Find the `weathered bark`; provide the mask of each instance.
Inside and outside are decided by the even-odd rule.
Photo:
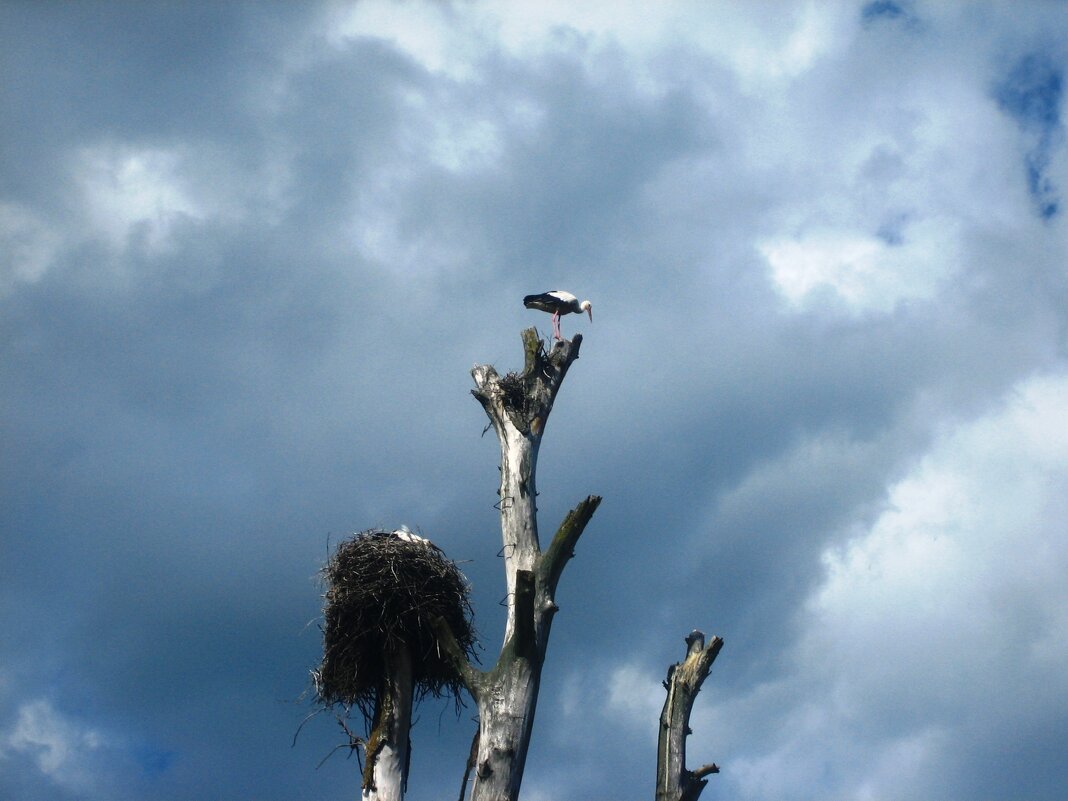
[[[696,801],[707,783],[706,776],[720,771],[715,764],[707,764],[693,771],[686,769],[686,738],[690,732],[689,721],[692,705],[723,643],[722,638],[714,637],[706,647],[704,634],[695,629],[686,639],[688,650],[686,658],[670,667],[664,685],[668,693],[660,719],[657,760],[656,801]]]
[[[495,666],[485,673],[471,667],[450,638],[447,627],[439,626],[439,635],[467,683],[479,711],[479,733],[471,801],[515,801],[521,785],[552,619],[557,609],[554,595],[562,570],[601,498],[589,495],[564,520],[547,550],[542,552],[538,535],[535,473],[540,442],[559,387],[571,363],[577,359],[582,337],[556,343],[549,353],[534,328],[523,331],[525,362],[523,372],[500,377],[492,366],[480,365],[471,370],[477,388],[471,391],[482,404],[499,439],[501,450],[500,517],[507,588],[508,613],[503,647]]]
[[[378,694],[374,723],[366,746],[361,801],[403,801],[408,772],[413,691],[412,662],[408,648],[402,647],[387,656],[390,669],[385,672],[386,677]]]

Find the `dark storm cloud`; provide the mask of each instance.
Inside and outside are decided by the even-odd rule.
[[[264,75],[276,71],[282,39],[307,22],[302,14],[284,4],[257,5],[201,3],[184,4],[87,2],[75,4],[18,2],[6,5],[2,61],[5,74],[12,77],[1,89],[4,107],[12,111],[0,123],[0,146],[4,155],[4,189],[26,200],[45,198],[62,187],[62,148],[108,138],[149,141],[210,140],[217,144],[256,141],[247,112]]]
[[[322,427],[337,406],[362,405],[359,397],[340,397],[318,372],[323,345],[336,337],[338,314],[372,316],[377,279],[364,274],[353,293],[353,276],[310,258],[306,242],[318,232],[297,196],[293,217],[280,225],[179,222],[171,233],[176,246],[162,254],[133,240],[119,256],[100,242],[74,243],[44,278],[4,308],[6,432],[4,614],[13,624],[4,676],[30,697],[43,693],[120,744],[95,751],[98,771],[117,777],[127,759],[146,764],[143,789],[136,775],[113,790],[115,797],[186,795],[241,797],[278,758],[317,762],[334,733],[322,731],[299,757],[286,746],[306,708],[294,702],[305,686],[316,648],[314,574],[331,530],[348,525],[360,503],[347,496],[329,511],[323,488],[352,484],[355,461],[384,462],[374,443],[329,435],[295,441],[295,427]],[[233,156],[232,141],[242,140],[254,162],[270,157],[233,81],[247,89],[255,67],[241,51],[239,27],[256,23],[236,9],[133,6],[125,10],[102,4],[77,9],[10,7],[8,14],[58,17],[16,22],[23,35],[21,70],[34,77],[6,107],[30,110],[3,139],[23,157],[6,161],[5,192],[25,203],[54,203],[57,183],[34,165],[62,162],[63,149],[100,137],[156,142],[192,138]],[[331,224],[330,171],[317,160],[298,170],[299,185],[318,197],[321,230]],[[365,350],[354,352],[348,368],[375,373],[384,368]],[[342,78],[373,76],[373,51]],[[329,770],[298,779],[283,795],[329,775]],[[274,731],[275,749],[258,745],[265,727]],[[70,61],[55,58],[56,45],[68,38]],[[108,271],[119,259],[131,285]],[[36,797],[37,778],[27,788],[10,797]],[[293,120],[294,141],[307,133]],[[312,155],[326,140],[308,142]]]

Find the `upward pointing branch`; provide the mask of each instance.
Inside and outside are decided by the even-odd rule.
[[[549,546],[544,552],[539,563],[539,570],[548,591],[554,594],[561,574],[565,565],[573,555],[575,546],[584,529],[601,502],[601,497],[590,495],[566,516]]]

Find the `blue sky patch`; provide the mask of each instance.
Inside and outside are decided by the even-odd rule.
[[[874,0],[864,6],[861,13],[863,21],[870,21],[882,18],[887,18],[894,19],[903,17],[906,13],[903,7],[892,0]]]
[[[1023,127],[1030,129],[1036,127],[1044,131],[1052,130],[1060,124],[1061,103],[1063,95],[1063,71],[1043,55],[1030,54],[1020,59],[996,90],[996,97],[1000,107]]]
[[[915,16],[910,8],[910,4],[891,0],[873,0],[863,6],[861,10],[861,21],[866,26],[880,22],[890,20],[910,23],[915,21]]]
[[[1021,130],[1032,140],[1025,158],[1028,188],[1038,212],[1043,219],[1051,219],[1059,211],[1059,192],[1047,172],[1053,150],[1062,144],[1061,112],[1063,93],[1063,70],[1046,56],[1039,54],[1029,54],[1019,60],[995,90],[995,97],[1000,108],[1016,121]]]
[[[1045,172],[1048,166],[1048,157],[1044,151],[1029,153],[1027,159],[1027,175],[1029,191],[1037,205],[1039,214],[1045,219],[1049,219],[1056,215],[1059,209],[1059,195],[1053,182]]]
[[[146,745],[136,749],[133,756],[144,775],[151,777],[158,777],[164,774],[169,770],[175,759],[176,753],[171,750],[166,750]]]

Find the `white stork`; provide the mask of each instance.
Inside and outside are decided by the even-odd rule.
[[[552,314],[553,335],[556,340],[563,340],[560,329],[560,317],[565,314],[587,312],[592,323],[592,306],[589,300],[579,301],[576,296],[568,292],[559,290],[553,290],[546,293],[524,296],[524,306],[529,309],[535,309],[547,312]]]
[[[409,543],[419,543],[428,545],[433,544],[428,540],[412,532],[406,525],[402,525],[392,533],[396,538]]]

